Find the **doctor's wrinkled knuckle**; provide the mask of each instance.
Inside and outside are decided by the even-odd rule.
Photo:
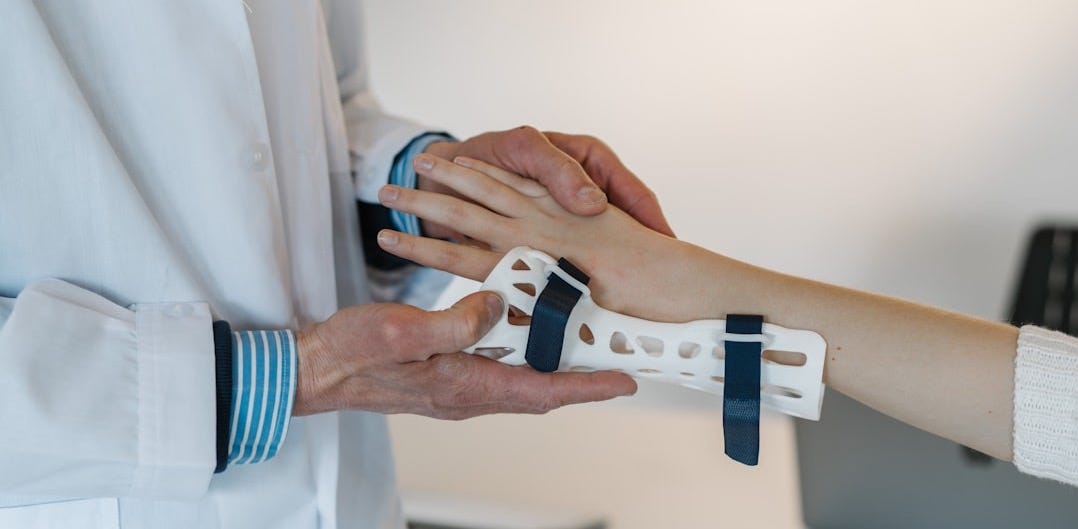
[[[595,136],[590,134],[585,134],[581,135],[576,135],[577,139],[586,144],[596,146],[605,146],[605,144],[602,140]]]
[[[630,212],[633,209],[641,205],[652,203],[657,203],[658,198],[655,192],[642,183],[640,183],[641,190],[625,205],[626,212]]]
[[[539,405],[540,413],[543,414],[565,406],[569,401],[556,393],[549,393],[540,401]]]
[[[513,152],[524,151],[528,151],[535,148],[535,146],[541,142],[545,142],[545,136],[535,127],[528,125],[524,125],[509,131],[504,137],[504,147]]]
[[[455,418],[454,412],[458,409],[459,404],[456,400],[456,396],[452,393],[443,388],[441,389],[435,389],[430,396],[430,406],[432,410],[432,415],[437,418],[449,420]]]
[[[459,355],[445,354],[441,354],[433,357],[429,360],[432,364],[434,384],[441,387],[446,387],[453,382],[461,379],[467,369]]]
[[[541,415],[546,413],[561,406],[562,403],[544,381],[537,379],[526,385],[518,386],[515,390],[515,395],[511,398],[520,408],[522,413]]]
[[[460,411],[466,411],[476,399],[477,391],[477,383],[474,371],[465,360],[458,355],[441,355],[433,360],[436,364],[435,369],[436,373],[431,401],[432,406],[445,418],[464,418],[458,416]]]
[[[414,329],[413,318],[406,314],[399,312],[394,312],[383,317],[378,324],[378,330],[383,343],[392,346],[401,343]]]
[[[584,182],[593,183],[591,179],[576,160],[566,155],[561,155],[557,164],[556,171],[557,177],[563,179],[559,184],[569,186]],[[575,188],[568,190],[575,192]]]
[[[459,403],[455,402],[455,397],[443,387],[434,386],[427,395],[427,406],[431,417],[443,420],[459,420],[460,416],[460,410]]]

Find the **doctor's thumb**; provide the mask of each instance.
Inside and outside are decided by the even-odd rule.
[[[427,335],[432,341],[431,345],[433,354],[458,352],[475,344],[502,318],[505,311],[505,305],[500,295],[493,292],[486,291],[474,293],[462,299],[446,310],[431,312],[427,327],[428,331]]]

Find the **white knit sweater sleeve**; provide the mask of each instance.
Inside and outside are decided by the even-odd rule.
[[[1039,477],[1052,479],[1078,486],[1078,338],[1032,326],[1023,326],[1019,335],[1015,368],[1013,455],[1015,465],[1023,472]]]

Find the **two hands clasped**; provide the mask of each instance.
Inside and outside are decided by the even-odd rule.
[[[622,209],[656,230],[671,233],[653,193],[629,171],[606,145],[591,137],[539,132],[528,126],[504,132],[484,134],[460,143],[436,143],[414,161],[419,178],[419,190],[386,186],[379,195],[385,206],[418,215],[425,223],[425,231],[433,237],[467,240],[492,249],[487,250],[387,231],[378,235],[381,248],[417,262],[481,281],[493,267],[504,250],[522,243],[563,255],[588,257],[580,262],[587,266],[600,256],[570,250],[564,234],[578,231],[575,221],[590,229],[578,232],[571,242],[586,247],[589,236],[645,234],[674,242],[630,218]],[[542,413],[569,404],[603,400],[635,393],[637,384],[627,375],[612,372],[543,374],[526,367],[514,367],[460,352],[480,339],[504,313],[503,300],[492,292],[476,292],[446,310],[430,312],[402,304],[382,303],[343,308],[326,321],[298,332],[299,360],[295,414],[302,415],[342,409],[355,409],[388,413],[411,413],[446,419],[462,419],[490,413]],[[599,291],[598,299],[616,302],[610,308],[631,308],[640,305],[631,299],[616,299],[613,292]],[[481,162],[479,158],[498,164],[506,170]],[[629,243],[623,250],[642,251]],[[607,198],[620,209],[607,208]],[[653,317],[654,311],[636,313]]]
[[[729,313],[764,314],[772,324],[816,331],[828,341],[823,381],[830,387],[895,418],[1002,459],[1011,458],[1016,328],[919,304],[773,272],[704,249],[672,237],[653,194],[623,166],[605,145],[589,137],[541,134],[528,128],[452,144],[435,144],[440,151],[415,157],[420,189],[385,186],[379,196],[384,206],[423,218],[428,235],[453,239],[460,243],[385,230],[378,237],[380,248],[399,257],[476,280],[483,280],[509,249],[524,245],[571,261],[592,278],[589,288],[596,302],[605,309],[654,321],[679,322],[717,318]],[[444,312],[428,312],[400,305],[353,306],[300,333],[300,366],[296,409],[299,414],[346,408],[457,418],[500,412],[541,413],[566,404],[602,400],[635,392],[635,382],[625,374],[608,372],[546,374],[459,352],[481,338],[505,310],[494,293],[475,293]],[[594,198],[591,176],[608,190],[613,208]]]

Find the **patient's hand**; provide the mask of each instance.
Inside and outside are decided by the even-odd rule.
[[[414,214],[426,220],[449,226],[481,244],[467,246],[439,240],[411,236],[387,230],[379,234],[379,243],[386,251],[422,264],[481,281],[486,277],[507,250],[524,245],[570,260],[593,278],[592,292],[599,304],[611,310],[660,321],[686,321],[717,316],[707,313],[706,304],[694,302],[696,288],[706,251],[648,229],[619,209],[612,207],[592,218],[570,214],[538,183],[474,159],[458,158],[453,162],[422,154],[415,165],[420,174],[451,188],[476,204],[446,195],[390,186],[381,189],[380,199],[387,207]],[[428,160],[433,162],[431,169],[422,169]]]

